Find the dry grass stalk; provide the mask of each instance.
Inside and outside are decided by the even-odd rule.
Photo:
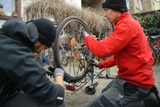
[[[55,19],[56,23],[58,24],[65,18],[69,16],[77,16],[81,18],[87,25],[89,29],[90,29],[93,34],[98,35],[101,29],[104,25],[105,21],[105,17],[104,19],[103,14],[101,14],[92,9],[88,8],[84,8],[80,9],[77,8],[72,6],[65,3],[64,0],[44,0],[40,2],[34,2],[32,3],[27,7],[25,11],[26,18],[27,22],[29,20],[36,19],[40,17],[48,18],[51,19]]]

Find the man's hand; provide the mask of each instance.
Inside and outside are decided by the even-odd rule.
[[[45,65],[43,68],[45,69],[47,74],[53,75],[54,77],[57,76],[62,76],[63,78],[64,74],[64,70],[60,68],[54,68],[49,65]]]
[[[53,75],[54,69],[56,68],[54,68],[49,65],[46,65],[42,68],[44,68],[47,74],[52,75]]]
[[[64,76],[64,70],[60,68],[55,68],[54,73],[54,77],[59,76],[65,77]]]
[[[82,33],[83,38],[88,37],[86,36],[91,36],[95,38],[97,40],[98,40],[96,36],[97,35],[90,34],[83,30]]]
[[[63,80],[64,74],[64,70],[60,68],[55,68],[53,76],[54,76],[54,84],[59,84],[60,85],[65,89],[64,81]]]
[[[97,60],[93,59],[91,60],[90,61],[90,62],[93,66],[98,67],[99,62]]]

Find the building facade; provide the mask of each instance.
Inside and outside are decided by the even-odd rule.
[[[129,11],[131,14],[136,13],[150,11],[152,11],[158,8],[158,6],[157,6],[159,2],[154,2],[159,0],[126,0],[128,9],[129,9]],[[90,6],[99,11],[103,10],[102,9],[102,4],[103,0],[82,0],[82,6],[88,4],[88,6]]]
[[[158,10],[160,9],[160,0],[126,0],[127,2],[127,6],[129,10],[129,11],[131,14],[135,13],[151,11]],[[102,4],[103,0],[62,0],[60,1],[65,2],[78,8],[85,7],[91,7],[100,12],[101,13],[103,13]],[[13,4],[10,4],[12,5],[8,7],[14,6],[11,8],[16,11],[18,11],[18,15],[20,15],[17,17],[21,17],[23,21],[24,17],[23,19],[24,14],[24,10],[31,2],[42,1],[40,0],[12,0]],[[5,17],[4,16],[0,16],[0,24],[4,23],[5,19]],[[8,4],[8,1],[6,0],[0,0],[0,4]],[[6,20],[10,19],[7,16]]]
[[[129,10],[130,8],[130,13],[135,13],[144,12],[151,11],[155,10],[155,5],[154,0],[130,0],[129,3],[130,5]]]

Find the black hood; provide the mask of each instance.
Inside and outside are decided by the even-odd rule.
[[[7,20],[2,26],[2,28],[7,35],[5,35],[20,42],[26,46],[32,49],[34,45],[34,42],[38,39],[39,35],[38,31],[35,25],[31,23],[32,24],[26,25],[26,23],[18,19],[14,18],[13,19]]]

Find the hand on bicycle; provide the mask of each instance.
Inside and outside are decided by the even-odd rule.
[[[65,77],[64,76],[64,70],[60,68],[55,68],[54,73],[54,77],[59,76]]]
[[[52,75],[55,77],[56,76],[62,76],[63,78],[64,74],[64,70],[60,68],[54,68],[49,65],[45,65],[43,68],[45,69],[47,74]]]
[[[82,34],[84,38],[88,36],[91,36],[98,40],[96,36],[97,35],[89,34],[85,31],[83,29]]]
[[[54,68],[49,65],[46,65],[43,67],[48,75],[53,75],[54,69],[56,68]]]
[[[90,59],[90,64],[94,65],[92,66],[98,67],[99,62],[97,60],[93,59],[91,61]]]
[[[82,34],[83,38],[84,38],[88,36],[91,36],[84,30],[82,30]]]

